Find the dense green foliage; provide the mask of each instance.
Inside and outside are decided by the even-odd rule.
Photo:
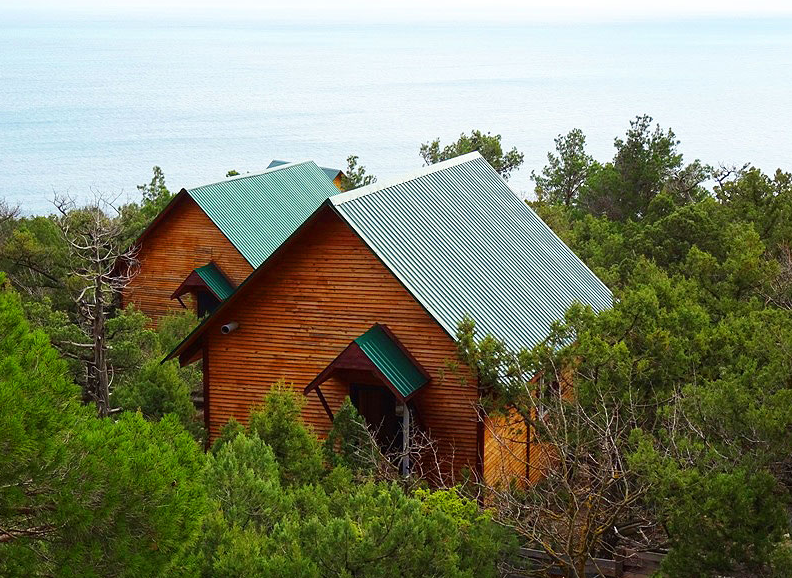
[[[95,418],[90,408],[81,404],[67,368],[42,331],[29,329],[19,298],[0,277],[0,415],[0,540],[0,573],[4,576],[159,576],[167,574],[182,550],[196,536],[200,526],[199,516],[208,506],[201,478],[204,459],[198,446],[174,418],[168,417],[158,422],[145,421],[140,414],[126,413],[116,421]]]
[[[380,450],[373,441],[366,426],[365,420],[347,397],[334,416],[333,426],[325,442],[325,448],[328,459],[333,466],[344,466],[354,472],[373,473],[382,457]]]
[[[512,547],[505,532],[473,503],[454,489],[439,492],[419,491],[412,497],[394,483],[379,482],[341,464],[343,460],[330,456],[336,450],[323,448],[298,419],[302,401],[290,388],[281,383],[275,385],[262,404],[251,412],[247,429],[232,421],[215,444],[206,465],[207,488],[219,506],[220,513],[206,519],[204,539],[195,560],[202,576],[425,576],[495,576],[497,557]],[[344,433],[334,432],[332,439],[344,439]]]
[[[539,175],[532,171],[532,177],[536,184],[536,194],[541,200],[558,205],[570,206],[580,195],[580,190],[585,184],[594,164],[593,158],[585,152],[585,136],[580,129],[574,129],[566,135],[559,135],[555,140],[557,155],[551,152],[547,154],[548,164]]]
[[[679,143],[672,130],[663,131],[658,125],[652,130],[652,118],[644,115],[632,121],[626,137],[615,139],[616,154],[611,162],[599,163],[585,152],[585,137],[579,128],[556,138],[556,153],[548,153],[548,164],[539,175],[532,173],[537,186],[536,193],[540,200],[553,204],[577,207],[592,215],[606,216],[615,221],[640,220],[646,215],[651,203],[663,191],[678,205],[700,200],[707,195],[701,184],[710,176],[711,169],[697,161],[684,166],[682,154],[677,151]]]
[[[576,304],[542,344],[531,350],[511,353],[498,340],[476,334],[472,320],[460,326],[462,356],[478,367],[480,377],[491,392],[491,412],[513,404],[535,428],[538,438],[557,448],[563,480],[554,471],[527,493],[503,504],[500,514],[540,547],[574,557],[610,553],[618,545],[669,549],[663,568],[667,576],[782,575],[790,574],[788,537],[792,431],[792,264],[789,258],[792,175],[778,171],[772,178],[753,168],[717,172],[714,190],[708,193],[702,185],[710,171],[697,161],[685,166],[672,131],[651,130],[649,117],[638,117],[625,138],[615,140],[616,155],[610,163],[598,163],[585,154],[583,134],[576,130],[556,140],[557,149],[540,175],[536,175],[538,201],[532,205],[548,223],[615,292],[614,308],[599,314]],[[582,529],[593,520],[602,528],[562,544],[562,527]],[[530,522],[527,513],[561,514],[552,528]],[[586,495],[585,521],[574,507]]]
[[[470,135],[461,134],[458,140],[442,148],[439,138],[421,145],[419,153],[427,165],[433,164],[475,151],[479,152],[501,176],[508,179],[512,172],[521,166],[525,155],[514,148],[504,153],[501,141],[502,137],[498,134],[494,135],[476,130],[472,130]]]

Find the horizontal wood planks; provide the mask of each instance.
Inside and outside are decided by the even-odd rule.
[[[528,470],[527,425],[523,419],[516,410],[512,409],[507,415],[485,416],[483,427],[483,479],[485,484],[490,487],[506,487],[513,482],[521,483],[525,481]]]
[[[299,234],[251,284],[246,293],[213,320],[204,335],[210,370],[209,377],[210,436],[214,437],[231,416],[245,423],[251,406],[259,402],[274,382],[283,378],[300,392],[353,340],[377,322],[386,324],[431,376],[431,382],[412,398],[425,429],[440,445],[443,459],[451,463],[446,470],[457,472],[463,467],[475,468],[477,453],[477,388],[465,369],[465,377],[447,367],[456,360],[456,344],[412,297],[354,233],[330,209],[326,209]],[[322,437],[332,425],[315,392],[307,396],[302,418]],[[332,378],[320,386],[334,413],[348,393],[348,384]],[[220,335],[219,326],[232,321],[239,322],[239,328],[228,335]]]
[[[164,315],[181,307],[178,301],[170,297],[193,269],[213,261],[235,285],[239,285],[252,271],[252,267],[192,199],[186,193],[143,240],[138,257],[140,264],[140,271],[124,291],[122,302],[124,306],[132,302],[156,323]]]

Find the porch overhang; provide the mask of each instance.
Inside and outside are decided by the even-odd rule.
[[[180,303],[183,295],[200,291],[206,291],[213,295],[221,302],[226,300],[234,291],[234,287],[228,279],[213,261],[203,266],[195,269],[190,273],[173,293],[170,299],[178,299]]]
[[[430,377],[428,373],[409,352],[387,326],[378,323],[354,340],[303,389],[306,396],[315,389],[332,421],[333,417],[320,388],[321,384],[333,377],[338,377],[347,381],[359,380],[361,375],[369,377],[390,390],[400,402],[405,403],[429,383]]]

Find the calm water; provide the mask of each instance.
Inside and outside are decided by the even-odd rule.
[[[293,160],[311,158],[324,165],[341,167],[347,155],[354,152],[373,173],[385,178],[419,167],[419,143],[438,136],[446,140],[474,127],[503,134],[505,142],[526,152],[525,167],[511,179],[518,191],[531,190],[530,171],[541,167],[556,135],[578,126],[588,135],[590,151],[599,158],[611,158],[613,137],[624,132],[631,117],[646,112],[676,131],[686,157],[717,163],[752,162],[767,170],[792,167],[792,21],[700,22],[565,27],[377,26],[358,27],[277,25],[263,22],[209,24],[198,22],[48,22],[0,21],[0,196],[21,204],[27,213],[50,211],[53,192],[84,195],[95,189],[135,198],[135,185],[148,180],[152,164],[162,165],[171,189],[220,180],[228,169],[258,172],[273,158]]]

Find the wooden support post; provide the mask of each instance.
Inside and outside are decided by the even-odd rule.
[[[403,404],[402,427],[403,448],[402,449],[403,455],[401,467],[402,475],[406,477],[409,473],[410,469],[410,459],[409,455],[410,445],[410,410],[406,402]]]
[[[320,388],[317,386],[315,389],[322,404],[326,412],[329,417],[331,422],[335,420],[332,412]]]

